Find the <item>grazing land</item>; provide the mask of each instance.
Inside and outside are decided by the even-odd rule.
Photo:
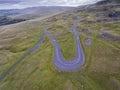
[[[43,37],[45,39],[41,45],[32,53],[19,63],[7,77],[0,81],[0,90],[120,90],[120,13],[120,3],[110,3],[106,4],[98,4],[79,7],[73,10],[69,11],[43,19],[37,18],[32,20],[19,23],[13,25],[3,26],[0,27],[0,76],[12,65],[25,53],[38,41],[44,29],[42,28],[48,28],[48,30],[59,44],[62,53],[64,58],[69,60],[75,57],[74,35],[68,31],[73,28],[71,28],[76,17],[79,16],[80,20],[77,26],[77,30],[83,50],[85,56],[85,60],[84,65],[80,68],[76,70],[67,72],[59,69],[55,67],[53,60],[53,46],[47,35]],[[91,44],[86,45],[87,41]],[[86,39],[90,39],[88,40],[86,41]]]

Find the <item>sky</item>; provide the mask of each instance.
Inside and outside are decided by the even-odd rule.
[[[82,5],[92,4],[97,2],[102,0],[0,0],[0,9],[20,9],[30,7],[45,6],[70,6],[74,7]]]

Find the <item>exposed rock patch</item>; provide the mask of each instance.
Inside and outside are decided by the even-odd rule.
[[[100,32],[98,36],[98,37],[111,41],[120,41],[120,36],[116,36],[109,33],[104,32]]]
[[[92,39],[87,37],[86,39],[85,37],[85,45],[87,46],[91,46],[92,42]]]
[[[81,28],[79,31],[82,32],[89,34],[93,34],[92,33],[90,30],[90,29]]]
[[[120,12],[111,12],[107,15],[111,18],[120,16]]]

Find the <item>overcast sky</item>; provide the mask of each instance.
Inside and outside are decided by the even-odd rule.
[[[97,2],[102,0],[0,0],[0,9],[19,9],[28,7],[43,6],[78,6],[83,5],[96,3]]]

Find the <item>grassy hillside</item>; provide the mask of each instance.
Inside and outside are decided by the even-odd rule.
[[[22,9],[12,9],[4,10],[0,10],[0,26],[12,24],[22,22],[27,20],[36,19],[34,18],[39,18],[43,19],[44,18],[53,16],[72,9],[74,8],[70,7],[61,7],[57,6],[59,7],[55,6],[57,7],[53,6],[55,7],[50,6],[46,7],[47,6],[42,6],[40,7],[34,7]]]
[[[20,18],[16,19],[13,19],[6,16],[0,16],[0,26],[5,25],[7,25],[17,23],[25,21],[25,19],[18,19]]]
[[[25,22],[4,27],[0,27],[0,76],[15,62],[28,50],[35,44],[41,35],[44,27],[49,28],[49,31],[54,37],[60,45],[61,50],[65,59],[70,59],[75,56],[74,39],[72,33],[68,32],[71,28],[73,23],[77,16],[81,16],[81,20],[78,25],[77,28],[85,56],[85,62],[83,66],[79,69],[71,72],[62,71],[55,67],[53,61],[53,46],[47,36],[45,36],[45,39],[41,46],[17,65],[17,66],[4,80],[0,81],[0,90],[120,90],[120,29],[120,18],[119,14],[120,6],[117,4],[112,5],[112,4],[106,5],[95,5],[87,6],[80,8],[58,15],[42,20],[36,19],[32,21]],[[111,18],[111,13],[113,13],[116,12],[118,14],[114,13]],[[89,45],[87,44],[90,39]]]

